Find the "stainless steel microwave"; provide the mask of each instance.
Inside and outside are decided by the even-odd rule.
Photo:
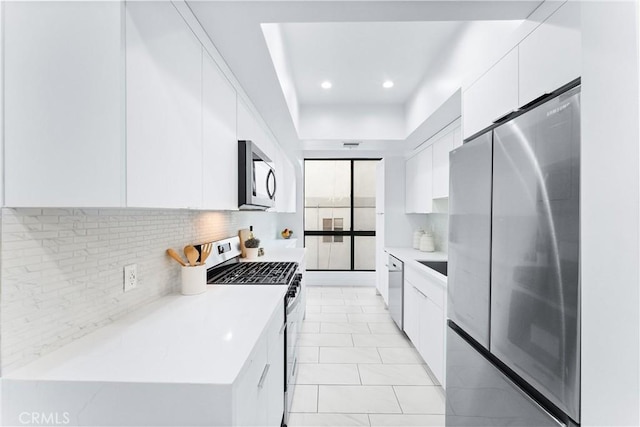
[[[276,187],[275,164],[251,141],[242,140],[238,142],[238,171],[239,175],[238,190],[238,205],[240,210],[265,210],[274,206],[275,202]]]

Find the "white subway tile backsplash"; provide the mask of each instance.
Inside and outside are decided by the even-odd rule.
[[[2,209],[1,260],[2,264],[0,322],[1,326],[1,367],[4,372],[23,365],[80,337],[142,306],[179,289],[180,271],[177,264],[166,256],[165,250],[170,247],[180,252],[186,244],[216,240],[237,234],[238,229],[254,225],[254,234],[263,239],[276,239],[277,213],[205,212],[178,210],[116,209]],[[123,294],[123,266],[132,263],[138,264],[138,288]]]

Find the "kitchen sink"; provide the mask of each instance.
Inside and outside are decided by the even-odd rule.
[[[418,260],[418,262],[444,275],[445,276],[447,276],[447,261],[422,261]]]

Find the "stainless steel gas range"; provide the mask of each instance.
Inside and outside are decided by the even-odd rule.
[[[302,272],[297,262],[244,262],[240,261],[240,242],[238,237],[233,237],[228,239],[212,242],[213,246],[211,256],[206,260],[207,268],[207,284],[214,285],[243,285],[258,286],[273,285],[288,286],[284,298],[284,325],[285,330],[284,367],[284,411],[282,425],[287,426],[296,380],[298,356],[298,338],[305,311],[305,304]]]

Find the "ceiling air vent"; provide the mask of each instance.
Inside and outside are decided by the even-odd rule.
[[[343,142],[343,148],[350,149],[354,149],[359,147],[360,143],[361,142]]]

